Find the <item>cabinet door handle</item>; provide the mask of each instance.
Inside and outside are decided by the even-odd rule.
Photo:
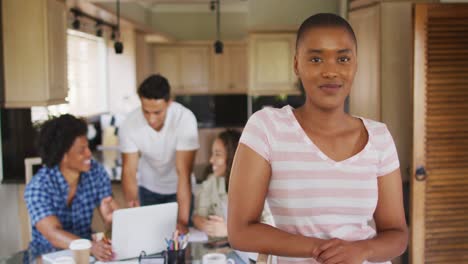
[[[415,177],[417,181],[423,181],[427,179],[427,174],[424,166],[419,166],[416,168]]]

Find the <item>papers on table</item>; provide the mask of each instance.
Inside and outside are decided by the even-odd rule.
[[[133,259],[131,260],[114,261],[106,262],[102,262],[98,261],[94,263],[96,264],[139,264],[138,259]],[[146,259],[142,259],[141,261],[141,264],[164,264],[164,258],[150,258]]]
[[[206,233],[195,228],[190,227],[189,230],[189,237],[188,241],[191,242],[204,242],[208,241],[208,237]]]
[[[138,264],[138,259],[134,259],[136,260],[119,261],[102,262],[98,261],[94,263],[96,264]]]
[[[50,253],[42,255],[42,259],[43,263],[48,264],[52,264],[57,258],[62,257],[67,257],[65,256],[71,257],[73,256],[71,250],[59,250],[61,251],[57,251]],[[90,263],[91,263],[95,261],[94,257],[90,256]]]

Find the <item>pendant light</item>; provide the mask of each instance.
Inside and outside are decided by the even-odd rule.
[[[118,0],[116,1],[117,9],[117,26],[115,40],[114,47],[116,55],[117,54],[122,54],[123,52],[124,47],[123,44],[120,40],[120,0]]]
[[[214,46],[215,54],[222,54],[223,52],[223,43],[220,39],[220,0],[216,0],[216,22],[217,34],[216,39],[218,39],[214,42]],[[215,2],[212,2],[212,6],[214,3]]]

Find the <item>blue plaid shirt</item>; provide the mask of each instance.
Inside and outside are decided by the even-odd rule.
[[[107,173],[101,165],[92,159],[91,164],[91,169],[87,172],[81,174],[75,195],[69,208],[67,205],[67,199],[69,190],[69,186],[64,177],[60,171],[58,165],[52,168],[46,167],[41,168],[33,177],[31,181],[26,187],[24,197],[28,210],[32,227],[32,239],[28,250],[30,255],[34,258],[40,255],[57,250],[52,245],[35,227],[39,221],[48,216],[56,216],[60,222],[64,230],[80,237],[90,239],[91,237],[91,224],[94,209],[99,206],[103,199],[112,195],[110,179]]]

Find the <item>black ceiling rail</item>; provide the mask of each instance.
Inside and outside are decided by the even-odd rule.
[[[94,21],[98,24],[100,25],[104,25],[110,27],[112,30],[117,31],[118,29],[118,25],[116,24],[110,23],[100,18],[98,18],[86,13],[81,10],[77,8],[71,8],[70,11],[76,17],[74,18],[83,17],[90,19]]]

